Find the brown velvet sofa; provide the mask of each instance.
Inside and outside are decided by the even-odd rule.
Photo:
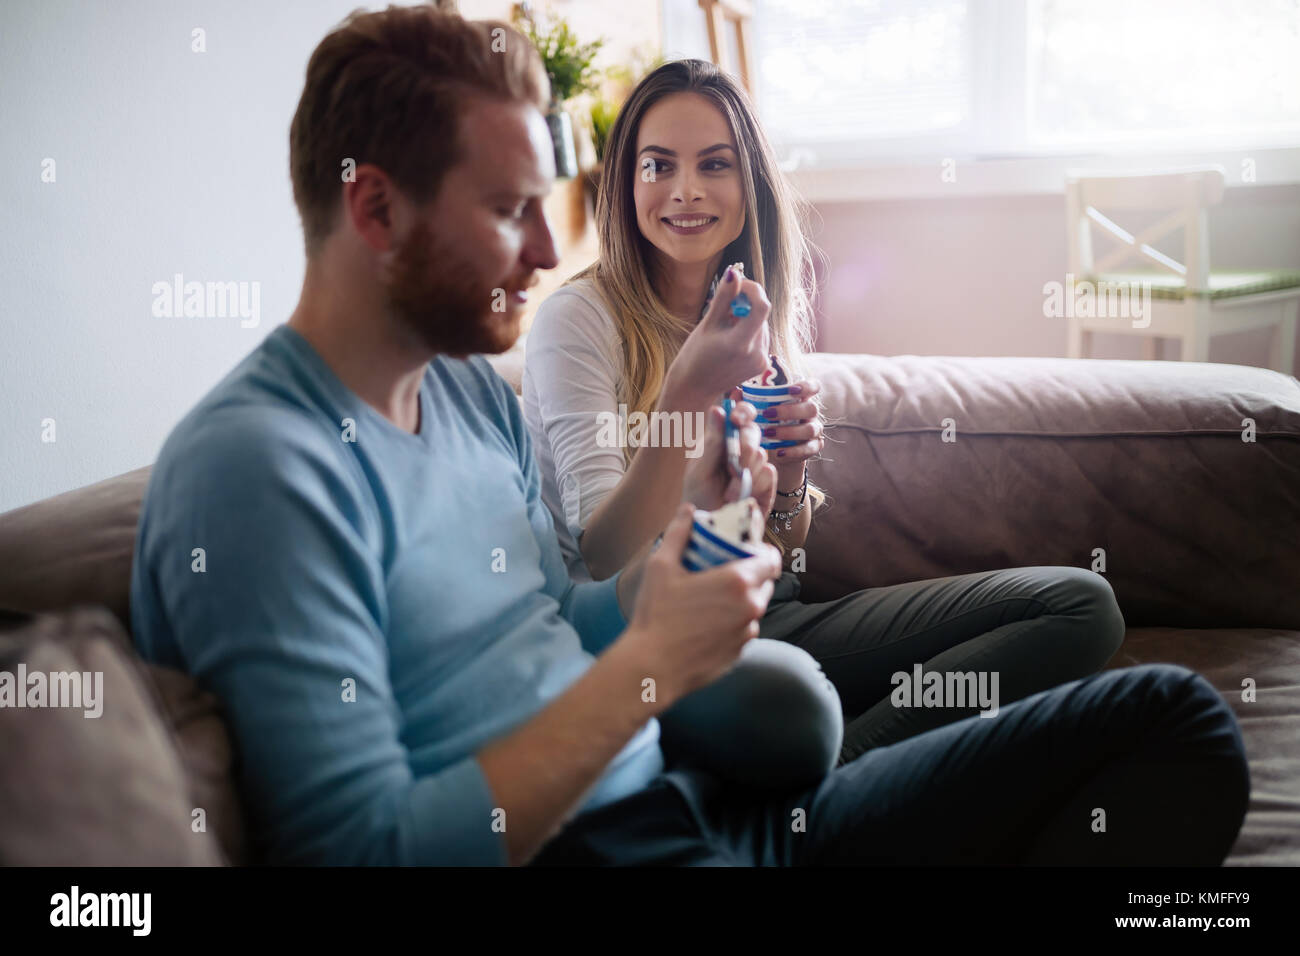
[[[832,495],[808,542],[802,599],[828,599],[859,588],[1009,566],[1077,565],[1103,573],[1114,589],[1130,630],[1111,667],[1161,661],[1183,664],[1203,673],[1239,715],[1252,771],[1251,808],[1228,865],[1300,864],[1300,381],[1272,371],[1214,364],[1038,359],[999,359],[814,355],[814,373],[823,381],[831,439],[813,477]],[[38,710],[0,712],[0,863],[251,863],[236,786],[237,755],[226,736],[219,702],[180,673],[144,665],[129,648],[128,582],[136,524],[149,469],[144,468],[0,515],[0,607],[23,613],[0,616],[0,668],[104,670],[104,718],[45,721]]]

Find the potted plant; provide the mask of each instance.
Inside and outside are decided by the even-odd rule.
[[[594,101],[591,106],[590,113],[590,121],[592,136],[592,140],[598,165],[603,163],[604,150],[609,133],[618,114],[620,107],[607,99],[602,98]]]
[[[554,144],[557,179],[572,179],[578,175],[577,153],[571,117],[564,108],[568,100],[595,87],[596,76],[593,64],[598,52],[604,44],[604,38],[582,44],[565,19],[550,15],[547,28],[539,27],[528,3],[520,3],[514,8],[513,20],[539,52],[551,83],[552,101],[546,118]]]
[[[634,65],[615,65],[606,69],[603,83],[599,93],[592,101],[589,112],[589,128],[596,161],[593,167],[584,173],[584,185],[594,210],[600,182],[602,177],[604,154],[609,134],[624,102],[638,81],[666,60],[660,51],[647,52],[644,48],[634,55]]]

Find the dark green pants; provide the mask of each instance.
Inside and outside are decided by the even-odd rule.
[[[737,667],[725,677],[685,698],[660,718],[663,748],[670,765],[696,766],[735,783],[779,789],[813,784],[833,768],[866,752],[988,710],[969,697],[963,707],[950,698],[923,704],[919,685],[914,700],[901,705],[895,689],[918,674],[980,675],[996,690],[999,706],[1099,671],[1121,644],[1125,625],[1109,584],[1101,576],[1081,568],[1045,566],[977,573],[861,590],[833,602],[801,604],[797,575],[783,574],[761,625],[760,641],[751,642]],[[806,655],[776,645],[801,649]]]

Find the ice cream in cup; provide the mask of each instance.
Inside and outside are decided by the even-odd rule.
[[[776,356],[769,356],[769,365],[763,374],[740,384],[743,400],[754,406],[759,416],[759,423],[763,426],[787,424],[797,424],[797,420],[788,421],[762,418],[765,409],[797,401],[799,396],[791,394],[788,377]],[[799,444],[797,440],[784,440],[766,439],[761,442],[761,447],[765,449],[774,449],[787,447]]]
[[[714,511],[696,509],[689,540],[682,556],[682,563],[690,571],[702,570],[756,554],[763,539],[763,516],[756,500],[749,497],[739,501],[726,504]]]

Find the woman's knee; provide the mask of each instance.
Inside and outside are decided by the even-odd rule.
[[[1113,656],[1123,642],[1126,628],[1123,616],[1110,583],[1101,575],[1083,568],[1063,566],[1051,568],[1054,578],[1047,599],[1051,610],[1074,623],[1075,641],[1094,667],[1099,668]]]

